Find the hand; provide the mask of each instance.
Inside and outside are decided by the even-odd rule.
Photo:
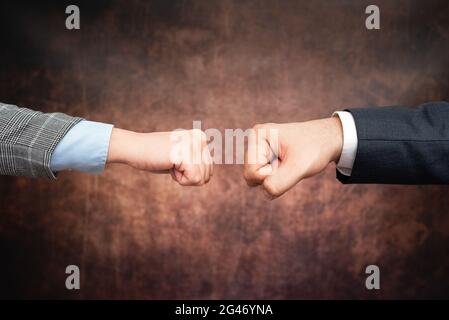
[[[173,179],[182,185],[190,185],[197,186],[202,185],[208,182],[213,174],[213,165],[211,156],[207,145],[206,136],[201,130],[188,130],[168,132],[140,133],[114,128],[111,135],[107,163],[119,163],[126,164],[136,169],[148,171],[156,173],[170,173]]]
[[[262,185],[269,197],[274,198],[279,197],[303,179],[313,176],[324,170],[330,162],[338,162],[340,157],[343,143],[342,125],[338,117],[298,123],[276,124],[269,123],[255,126],[247,146],[245,160],[244,176],[249,186]]]

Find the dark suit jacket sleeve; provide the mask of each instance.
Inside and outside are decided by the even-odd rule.
[[[0,103],[0,175],[9,175],[33,177],[46,177],[52,179],[56,179],[55,174],[51,170],[51,157],[56,146],[59,142],[73,126],[83,119],[59,113],[43,113],[25,108],[20,108],[16,106],[7,104]]]
[[[449,184],[449,102],[433,102],[421,105],[417,108],[394,107],[347,109],[354,116],[358,139],[358,146],[351,176],[345,176],[337,171],[337,178],[343,183],[416,184]]]

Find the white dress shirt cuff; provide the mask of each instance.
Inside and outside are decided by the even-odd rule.
[[[346,111],[338,111],[334,112],[333,116],[338,116],[342,124],[343,130],[343,146],[341,155],[339,161],[337,165],[337,170],[344,175],[349,176],[351,175],[354,162],[356,157],[358,141],[356,127],[354,119],[351,113]]]

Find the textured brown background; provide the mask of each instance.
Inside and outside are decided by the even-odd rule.
[[[304,181],[280,199],[269,203],[259,190],[249,189],[242,178],[240,166],[218,166],[212,182],[202,188],[181,188],[167,176],[147,174],[116,165],[97,177],[76,173],[61,173],[57,182],[0,176],[0,297],[79,298],[407,298],[449,297],[449,187],[340,185],[335,179],[335,170],[331,167],[318,177]],[[203,120],[203,128],[247,128],[258,122],[289,122],[329,116],[334,110],[352,106],[413,105],[432,100],[449,100],[449,5],[447,1],[375,1],[381,8],[381,31],[366,31],[364,9],[372,1],[245,1],[201,1],[78,1],[81,11],[81,31],[66,31],[63,0],[54,5],[1,1],[0,100],[45,111],[60,111],[98,121],[114,123],[117,127],[145,131],[192,127],[192,120]],[[381,290],[373,293],[364,288],[364,267],[373,263],[381,266]],[[64,287],[66,265],[80,265],[82,290],[70,293]]]

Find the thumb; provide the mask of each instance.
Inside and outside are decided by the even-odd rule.
[[[295,185],[302,179],[301,175],[296,174],[298,169],[296,164],[288,159],[284,159],[284,161],[279,162],[278,166],[274,169],[272,174],[266,177],[263,183],[263,188],[272,198],[276,198],[280,196],[290,189]]]

